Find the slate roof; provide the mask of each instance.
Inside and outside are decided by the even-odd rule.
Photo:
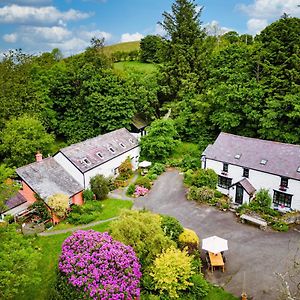
[[[6,211],[16,207],[26,202],[27,202],[23,195],[19,192],[17,193],[5,202],[6,209],[4,210]]]
[[[255,194],[254,193],[256,190],[252,185],[247,178],[244,178],[238,182],[233,185],[235,185],[239,183],[249,195]]]
[[[21,167],[16,170],[17,174],[28,184],[31,189],[38,194],[45,200],[50,196],[57,193],[62,193],[67,195],[70,197],[74,195],[83,190],[83,187],[68,173],[64,170],[62,166],[57,163],[53,157],[43,159],[41,162],[35,162],[25,166]]]
[[[296,172],[300,166],[300,146],[259,139],[245,137],[221,132],[213,144],[208,146],[203,153],[206,157],[206,158],[257,170],[277,175],[300,180],[300,172]],[[264,159],[266,164],[262,164]],[[241,156],[238,158],[235,156]]]
[[[138,146],[138,141],[126,128],[122,128],[112,132],[101,135],[76,144],[74,144],[60,150],[61,153],[65,156],[83,173],[108,161]],[[88,159],[88,163],[84,163],[84,159]],[[111,147],[114,151],[109,150]],[[98,156],[98,152],[102,157]]]
[[[141,114],[135,114],[133,118],[132,119],[132,123],[136,128],[137,129],[139,130],[145,128],[148,124],[145,120]]]

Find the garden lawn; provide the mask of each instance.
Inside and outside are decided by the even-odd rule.
[[[108,199],[100,201],[94,202],[95,204],[95,209],[96,210],[91,213],[95,215],[95,219],[90,222],[92,222],[109,219],[115,217],[119,215],[121,210],[124,209],[131,209],[133,202],[129,200],[111,199]],[[65,220],[60,223],[51,229],[52,230],[57,230],[68,229],[76,226],[80,226],[80,224],[76,225],[71,224],[66,221],[68,220]],[[103,205],[103,210],[101,211],[97,211],[99,202]],[[89,205],[92,205],[93,201],[88,201]],[[87,217],[91,215],[90,211],[89,213],[86,214]],[[85,217],[84,213],[81,217]]]
[[[138,73],[150,74],[156,71],[157,69],[156,65],[149,63],[144,63],[136,61],[122,61],[124,62],[120,62],[114,63],[114,68],[115,70],[130,74],[131,73],[140,72]]]
[[[29,288],[26,292],[24,298],[19,298],[22,300],[40,300],[47,299],[51,294],[55,284],[56,272],[57,267],[58,263],[58,259],[61,252],[61,247],[64,240],[73,233],[69,233],[56,235],[44,237],[38,237],[36,241],[36,245],[40,250],[42,255],[42,259],[39,263],[38,267],[41,274],[41,278],[42,280],[40,286],[31,289]],[[85,229],[86,230],[92,229],[98,231],[103,232],[108,230],[109,222],[107,222]]]

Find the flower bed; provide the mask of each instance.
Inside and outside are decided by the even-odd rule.
[[[132,248],[112,239],[108,233],[102,233],[91,230],[88,231],[78,230],[64,241],[59,262],[59,270],[67,279],[68,284],[75,288],[80,292],[93,299],[100,299],[104,300],[113,299],[133,299],[140,296],[139,280],[141,276],[140,267],[138,260],[135,253]]]

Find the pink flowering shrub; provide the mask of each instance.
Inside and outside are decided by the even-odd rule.
[[[134,195],[137,196],[137,197],[146,195],[149,191],[150,190],[142,186],[136,186],[135,190]]]
[[[86,231],[78,230],[65,240],[62,247],[62,253],[59,260],[59,270],[67,279],[68,283],[79,290],[84,292],[88,299],[116,300],[123,299],[134,299],[140,295],[139,283],[141,276],[140,265],[133,249],[129,246],[115,240],[107,233],[102,233],[91,230]]]

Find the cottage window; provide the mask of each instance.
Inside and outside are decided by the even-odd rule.
[[[89,158],[83,158],[81,162],[87,165],[90,165],[92,163],[87,159]]]
[[[228,163],[223,163],[223,172],[228,172]]]
[[[281,177],[281,181],[280,186],[283,187],[287,188],[288,186],[288,178],[284,177]]]
[[[244,168],[243,171],[243,177],[249,178],[249,169],[248,168]]]
[[[103,157],[101,153],[99,152],[96,153],[98,157],[102,159]]]
[[[292,195],[277,191],[274,191],[273,202],[276,205],[282,205],[286,207],[291,207],[292,197]]]
[[[111,147],[109,147],[109,151],[113,153],[115,153],[115,150]]]
[[[115,176],[118,175],[119,171],[118,173],[118,168],[114,168],[114,170],[113,171]]]
[[[222,188],[229,189],[230,185],[231,187],[232,182],[232,178],[230,178],[222,176],[219,175],[218,178],[218,186]]]

